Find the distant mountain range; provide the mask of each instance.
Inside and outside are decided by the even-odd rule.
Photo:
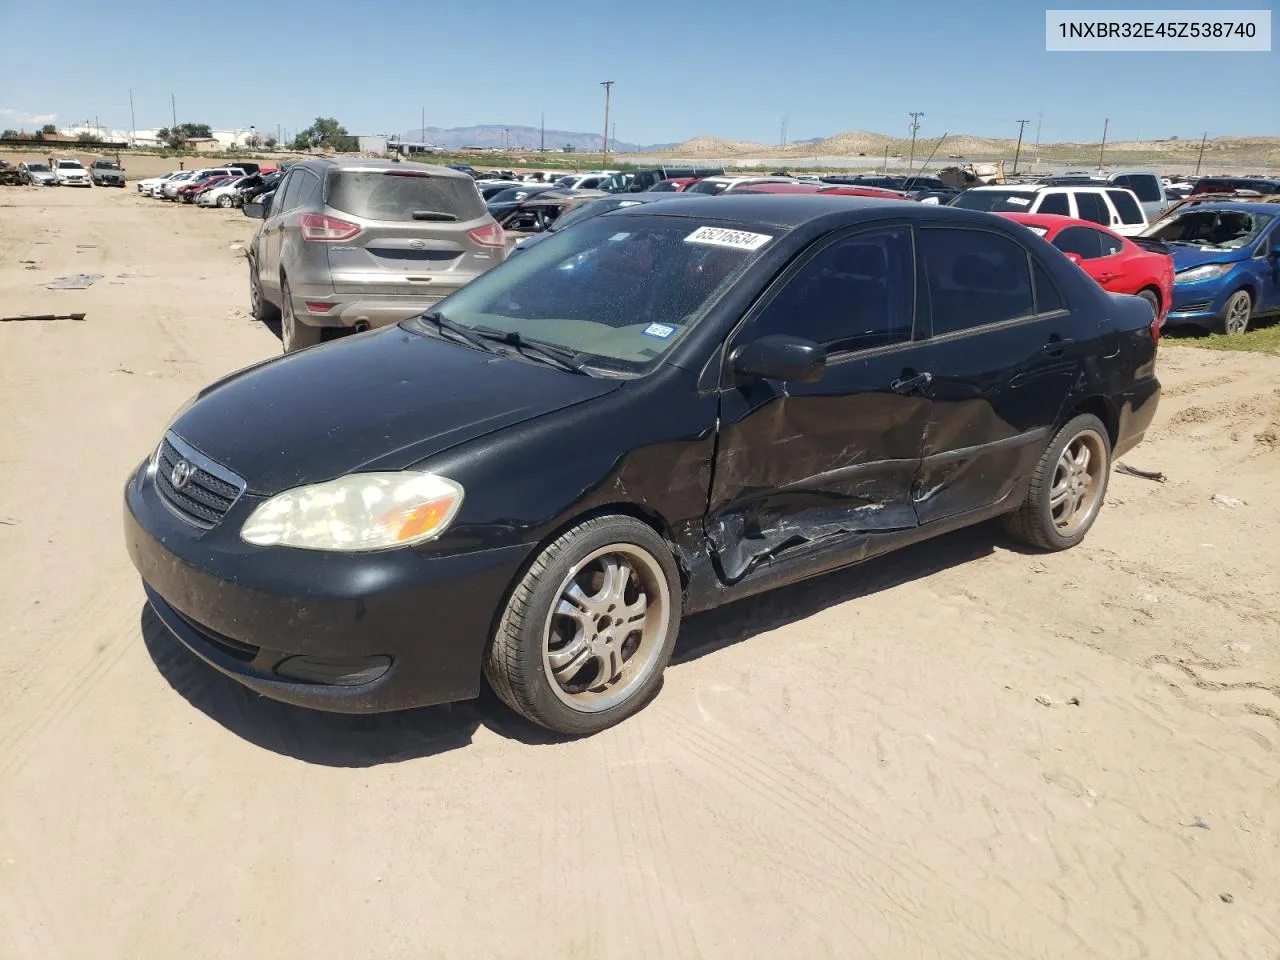
[[[448,128],[431,127],[406,131],[400,135],[402,141],[423,142],[451,149],[474,147],[538,150],[543,142],[543,132],[537,127],[518,125],[482,124],[472,126]],[[545,147],[549,150],[558,150],[568,146],[579,152],[600,152],[602,145],[601,134],[548,129],[545,132]],[[674,144],[644,145],[624,141],[610,144],[610,152],[632,153],[671,148]]]

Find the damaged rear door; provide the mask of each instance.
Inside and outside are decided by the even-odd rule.
[[[764,336],[786,334],[821,343],[828,355],[824,375],[814,384],[760,379],[736,385],[727,369],[722,380],[719,435],[705,532],[721,575],[732,583],[769,559],[802,555],[814,546],[917,526],[910,492],[918,470],[930,406],[924,344],[914,339],[916,276],[911,228],[904,223],[843,231],[818,241],[795,261],[731,337],[724,354]]]

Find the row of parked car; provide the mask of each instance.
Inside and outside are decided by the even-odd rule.
[[[125,171],[117,161],[105,158],[93,160],[88,168],[75,158],[49,158],[49,162],[27,161],[19,163],[17,169],[19,181],[22,185],[39,186],[110,186],[125,187]]]
[[[228,208],[242,206],[245,202],[274,189],[282,173],[275,168],[263,167],[253,162],[243,162],[232,166],[173,171],[160,176],[137,181],[136,188],[139,193],[161,199],[200,206]]]

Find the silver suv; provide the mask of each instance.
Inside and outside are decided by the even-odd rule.
[[[260,321],[280,320],[285,353],[321,342],[326,331],[361,330],[391,324],[421,312],[505,259],[504,231],[488,213],[471,177],[444,167],[406,162],[356,159],[310,159],[291,166],[268,201],[244,204],[244,215],[265,220],[252,241],[249,257],[252,312]]]

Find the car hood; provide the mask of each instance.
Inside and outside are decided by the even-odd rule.
[[[206,388],[174,422],[172,429],[192,446],[245,479],[251,492],[268,496],[299,485],[331,479],[357,470],[402,469],[463,442],[616,390],[622,381],[572,374],[547,366],[502,357],[394,327],[281,357],[244,369]]]
[[[1247,249],[1230,249],[1194,246],[1186,246],[1170,244],[1169,249],[1176,272],[1207,263],[1228,263],[1247,258]]]

